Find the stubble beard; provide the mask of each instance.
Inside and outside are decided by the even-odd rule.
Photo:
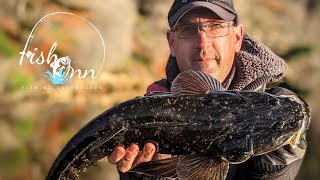
[[[209,75],[214,76],[218,73],[218,70],[220,66],[221,60],[220,56],[215,52],[211,50],[208,50],[204,49],[199,51],[193,55],[190,64],[191,62],[191,69],[196,71],[200,71]],[[201,59],[203,60],[198,60]]]

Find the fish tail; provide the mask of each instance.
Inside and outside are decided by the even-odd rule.
[[[119,142],[112,141],[113,137],[121,135],[121,133],[125,127],[121,126],[105,128],[110,130],[106,132],[100,132],[93,134],[88,132],[94,128],[98,125],[94,120],[91,124],[90,122],[86,127],[82,129],[71,139],[60,153],[54,162],[45,180],[68,179],[74,179],[78,176],[80,172],[84,171],[86,168],[95,163],[99,160],[110,154],[115,146]]]

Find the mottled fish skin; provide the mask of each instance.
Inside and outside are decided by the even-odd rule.
[[[250,157],[272,151],[286,143],[297,132],[304,126],[309,123],[310,113],[307,106],[291,97],[277,96],[265,93],[246,91],[221,91],[203,95],[183,95],[163,94],[136,98],[123,103],[103,113],[94,119],[81,129],[67,144],[54,162],[46,179],[74,179],[89,166],[111,153],[117,145],[122,144],[126,146],[133,142],[138,143],[141,148],[145,142],[152,141],[159,143],[158,152],[166,154],[181,155],[195,154],[225,161],[231,163],[241,163]]]

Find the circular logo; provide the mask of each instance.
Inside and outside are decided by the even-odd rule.
[[[97,78],[103,68],[105,61],[105,43],[98,29],[91,23],[83,17],[67,12],[54,12],[42,17],[35,25],[29,35],[23,50],[19,53],[20,55],[19,65],[22,66],[30,65],[35,66],[40,70],[42,77],[46,77],[50,83],[57,85],[66,84],[72,82],[73,79]]]

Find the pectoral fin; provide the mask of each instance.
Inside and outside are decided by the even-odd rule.
[[[174,157],[166,159],[155,161],[148,162],[137,165],[131,172],[134,172],[147,175],[159,177],[167,177],[178,178],[186,180],[200,179],[203,180],[223,180],[226,178],[228,170],[228,163],[221,160],[206,157],[184,156],[174,156]]]
[[[226,178],[229,166],[228,163],[221,160],[209,158],[207,157],[196,157],[192,158],[186,157],[178,163],[177,168],[177,175],[183,179],[194,180],[192,179],[210,180],[214,179],[215,180],[223,180]]]
[[[180,160],[181,156],[173,156],[173,157],[165,159],[147,162],[139,164],[133,168],[130,172],[134,172],[136,173],[143,174],[151,176],[162,177],[173,177],[171,178],[177,177],[176,170],[178,164]]]

